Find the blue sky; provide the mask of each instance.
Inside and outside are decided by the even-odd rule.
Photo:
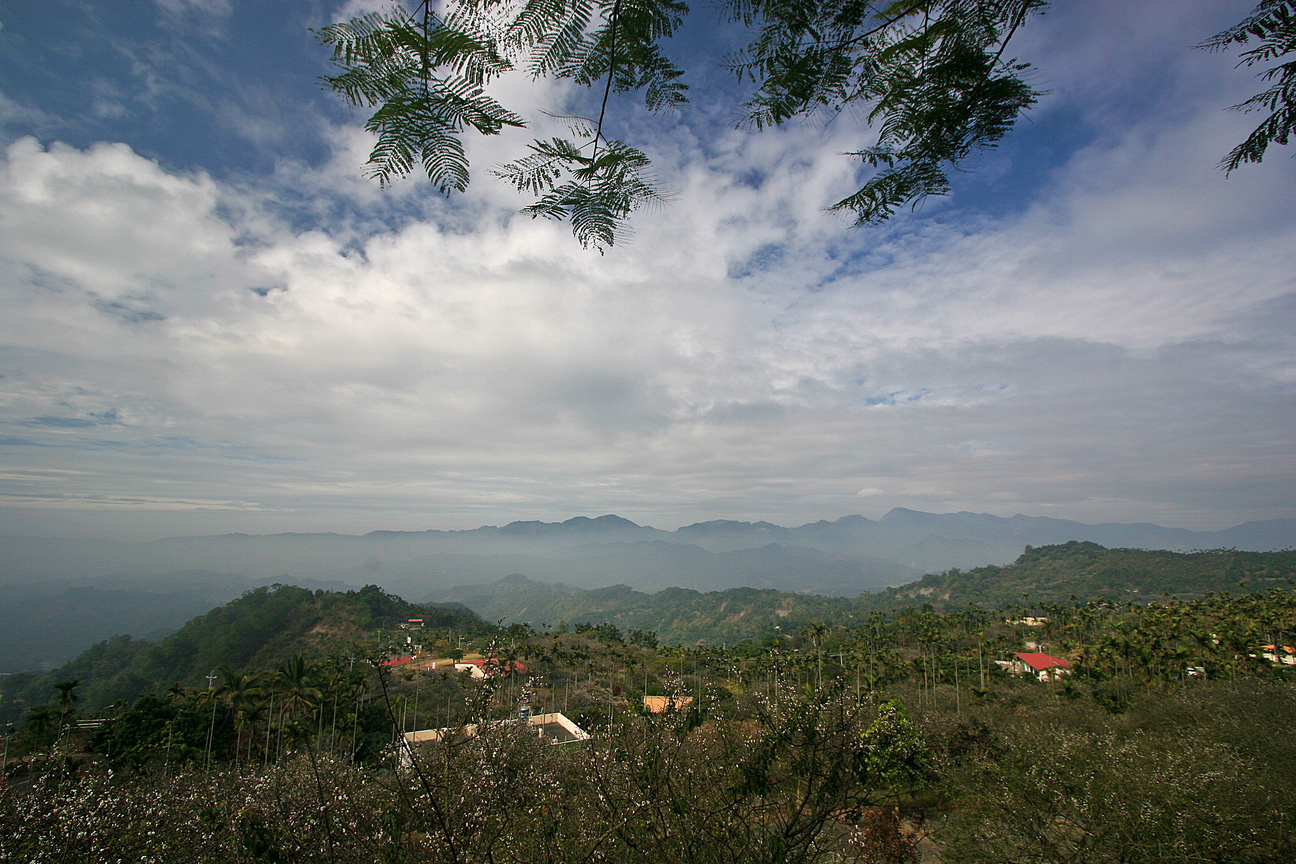
[[[469,144],[475,172],[468,193],[448,200],[415,178],[382,191],[362,173],[370,142],[357,115],[318,87],[327,56],[308,31],[374,4],[150,1],[107,3],[0,3],[0,533],[144,538],[184,533],[450,528],[611,512],[665,529],[709,518],[764,519],[786,524],[907,507],[1211,528],[1294,514],[1296,165],[1289,146],[1225,178],[1215,164],[1258,120],[1226,109],[1260,88],[1232,57],[1189,48],[1249,12],[1250,3],[1176,0],[1059,3],[1012,44],[1047,94],[1002,144],[955,178],[954,192],[880,228],[856,229],[823,209],[859,186],[859,167],[838,154],[870,143],[860,111],[756,134],[734,129],[737,86],[712,63],[739,35],[709,23],[703,6],[674,50],[690,69],[691,106],[656,118],[628,103],[613,107],[613,132],[648,152],[672,203],[635,216],[633,241],[602,256],[579,249],[564,226],[517,214],[526,201],[488,175],[535,136],[558,131],[542,111],[592,112],[591,93],[510,76],[495,89],[534,128]]]

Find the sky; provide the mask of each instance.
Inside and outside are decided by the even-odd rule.
[[[1296,514],[1296,147],[1272,147],[1265,162],[1224,175],[1216,164],[1260,119],[1227,109],[1263,86],[1233,56],[1191,48],[1248,13],[1251,3],[1166,0],[1059,3],[1011,43],[1043,97],[996,150],[980,155],[955,176],[953,191],[879,227],[857,228],[824,208],[859,187],[862,167],[842,155],[874,140],[860,109],[759,132],[734,127],[744,91],[716,62],[742,40],[702,3],[668,50],[689,70],[691,105],[657,116],[628,100],[611,106],[608,129],[647,152],[670,201],[634,215],[630,241],[600,254],[580,248],[565,225],[518,213],[528,201],[489,174],[539,136],[559,133],[553,113],[593,114],[595,95],[567,83],[506,76],[491,91],[533,125],[492,139],[467,139],[474,172],[468,192],[448,199],[416,176],[383,189],[365,175],[366,118],[320,88],[329,55],[309,31],[375,4],[238,0],[134,0],[130,2],[0,2],[0,534],[141,539],[183,534],[446,529],[612,513],[663,529],[718,518],[797,524],[901,507],[1211,529]]]

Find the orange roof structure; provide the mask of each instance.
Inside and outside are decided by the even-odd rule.
[[[669,709],[678,711],[684,709],[693,701],[692,697],[675,697],[672,704],[671,697],[663,696],[645,696],[643,699],[645,708],[651,713],[661,713]]]

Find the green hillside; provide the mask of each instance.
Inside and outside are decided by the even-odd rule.
[[[224,664],[234,668],[275,668],[293,655],[320,656],[370,638],[379,630],[416,616],[424,619],[426,628],[470,634],[491,628],[463,606],[414,604],[371,585],[358,591],[334,592],[278,584],[247,591],[239,598],[189,621],[173,634],[155,643],[120,634],[93,646],[68,663],[45,675],[27,674],[8,676],[0,681],[0,722],[12,720],[29,706],[46,703],[58,681],[80,680],[80,699],[87,706],[101,706],[155,692],[177,682],[188,687],[206,686],[205,675]]]
[[[527,624],[537,627],[609,622],[624,630],[655,631],[660,644],[727,644],[779,631],[798,632],[814,621],[831,620],[838,623],[849,623],[862,607],[863,600],[793,593],[770,589],[740,588],[707,592],[675,587],[648,595],[621,584],[599,589],[582,589],[560,584],[540,583],[516,574],[494,583],[461,588],[446,593],[488,620]]]
[[[927,575],[917,582],[853,598],[820,596],[765,589],[743,588],[706,592],[674,587],[650,595],[623,585],[591,590],[534,581],[517,574],[490,584],[462,587],[438,596],[463,603],[487,620],[529,624],[536,627],[610,622],[624,630],[655,631],[660,644],[728,644],[780,632],[797,634],[816,622],[833,626],[855,626],[873,612],[929,604],[937,611],[1064,602],[1097,600],[1143,602],[1169,594],[1186,599],[1213,593],[1249,593],[1287,584],[1285,580],[1296,578],[1296,551],[1260,553],[1219,550],[1188,553],[1105,548],[1092,542],[1074,542],[1028,549],[1012,565]]]
[[[1263,553],[1217,550],[1182,553],[1154,550],[1108,549],[1091,542],[1073,541],[1059,545],[1028,548],[1013,564],[1003,567],[988,566],[963,572],[956,569],[924,577],[917,582],[882,592],[877,599],[888,606],[928,603],[939,609],[972,606],[986,609],[1004,605],[1067,602],[1072,596],[1082,602],[1099,599],[1124,602],[1150,601],[1169,594],[1184,600],[1212,593],[1250,593],[1288,585],[1296,576],[1296,550]]]

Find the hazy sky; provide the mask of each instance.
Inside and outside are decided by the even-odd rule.
[[[666,529],[709,518],[766,519],[788,525],[858,513],[874,518],[894,506],[1211,528],[1295,514],[1296,464],[1296,165],[1290,145],[1225,179],[1215,164],[1259,119],[1225,110],[1262,86],[1234,58],[1189,47],[1245,15],[1252,2],[1165,0],[1060,3],[1012,44],[1047,94],[1004,144],[955,179],[955,192],[881,228],[855,229],[822,208],[859,187],[860,167],[840,155],[872,140],[859,115],[822,117],[761,135],[733,129],[739,90],[713,63],[736,36],[697,22],[676,42],[691,75],[693,105],[657,118],[630,104],[616,110],[613,132],[648,152],[674,202],[634,218],[632,242],[601,255],[580,249],[565,226],[516,214],[526,201],[487,173],[553,124],[540,111],[592,112],[589,92],[516,78],[498,87],[503,101],[538,122],[536,129],[470,144],[475,174],[468,194],[448,200],[415,178],[384,191],[364,177],[365,121],[317,86],[328,56],[308,31],[359,9],[356,3],[163,0],[104,3],[12,0],[0,9],[0,533],[130,537],[191,533],[447,528],[612,513]]]

